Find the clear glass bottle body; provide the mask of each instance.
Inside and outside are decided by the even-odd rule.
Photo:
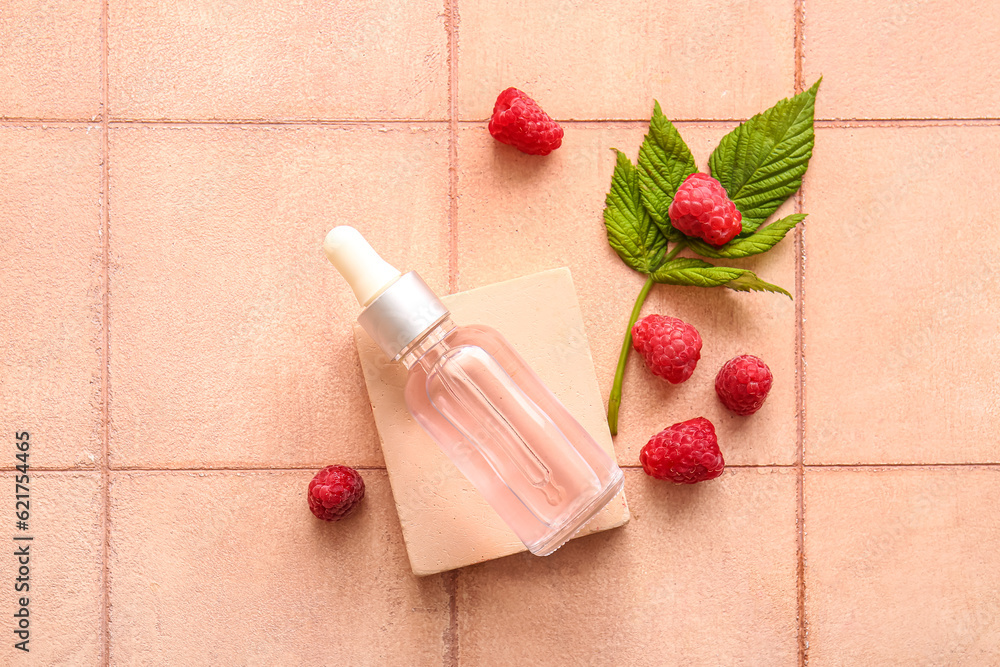
[[[601,448],[499,333],[483,325],[457,327],[447,318],[405,351],[401,359],[409,370],[405,398],[409,411],[526,545],[536,555],[549,555],[574,535],[584,524],[617,495],[623,485],[623,474],[610,455]]]

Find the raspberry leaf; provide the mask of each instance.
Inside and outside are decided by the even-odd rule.
[[[814,109],[821,78],[808,90],[791,98],[784,99],[771,108],[754,116],[725,136],[710,157],[709,164],[712,176],[720,181],[743,216],[743,237],[753,233],[790,196],[799,189],[814,146]]]
[[[668,240],[679,240],[683,237],[671,224],[668,213],[669,207],[678,188],[689,175],[697,171],[693,156],[674,125],[663,114],[659,103],[655,101],[653,115],[650,121],[649,129],[640,148],[638,159],[638,172],[642,202],[650,216]]]
[[[715,247],[700,240],[689,237],[687,244],[692,250],[703,257],[716,258],[741,258],[766,252],[783,239],[789,231],[805,218],[807,214],[793,214],[769,224],[747,237],[735,239],[722,247]]]
[[[664,264],[651,276],[654,282],[676,285],[704,287],[708,288],[724,286],[737,291],[766,291],[784,294],[791,299],[791,294],[782,288],[760,279],[751,271],[734,267],[716,266],[697,258],[676,258]]]
[[[609,243],[627,266],[647,275],[652,273],[663,256],[667,242],[657,227],[652,222],[641,202],[637,170],[625,154],[616,150],[617,161],[612,178],[611,187],[606,199],[604,218]]]
[[[665,263],[651,275],[653,282],[676,285],[706,287],[716,287],[725,285],[741,276],[744,270],[730,267],[718,267],[700,259],[699,258],[677,258]]]

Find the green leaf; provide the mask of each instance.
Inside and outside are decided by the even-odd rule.
[[[789,231],[805,218],[807,214],[793,214],[769,224],[747,237],[735,239],[722,247],[716,247],[697,239],[690,238],[687,244],[693,251],[702,256],[713,258],[741,258],[766,252],[783,239]]]
[[[792,296],[788,291],[781,287],[767,282],[760,279],[753,273],[749,271],[744,271],[740,277],[726,284],[726,287],[738,291],[763,291],[783,294],[788,296],[791,300]]]
[[[761,280],[751,271],[732,267],[716,266],[697,258],[676,258],[660,267],[652,276],[655,282],[674,285],[703,287],[707,288],[723,286],[738,291],[764,291],[780,293],[792,297],[787,291],[780,287]]]
[[[814,142],[813,122],[816,97],[821,78],[808,90],[789,99],[784,99],[771,108],[754,116],[724,137],[710,157],[709,164],[712,176],[720,181],[743,216],[743,236],[751,235],[790,196],[799,189],[811,155]]]
[[[609,244],[628,266],[645,275],[651,273],[664,254],[667,242],[656,226],[652,223],[646,210],[641,203],[637,170],[625,154],[616,149],[617,161],[612,178],[610,190],[606,197],[604,218]]]
[[[650,121],[649,129],[640,148],[638,159],[638,171],[642,202],[653,220],[668,239],[679,240],[684,236],[670,224],[668,209],[679,186],[691,174],[698,171],[693,156],[675,127],[663,114],[659,103],[655,101],[653,115]]]
[[[741,276],[744,270],[730,267],[717,267],[703,260],[694,258],[676,258],[664,264],[652,274],[653,280],[658,283],[687,286],[714,287],[725,285]]]

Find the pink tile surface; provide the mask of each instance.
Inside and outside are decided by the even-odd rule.
[[[1000,560],[994,547],[1000,538],[994,510],[1000,499],[1000,471],[996,468],[875,469],[806,471],[806,588],[808,596],[808,634],[811,665],[949,665],[956,664],[990,665],[1000,663],[1000,574]]]
[[[447,286],[447,138],[435,127],[385,127],[177,128],[115,128],[111,137],[111,420],[111,461],[114,466],[189,467],[219,466],[380,465],[382,460],[350,330],[359,308],[320,248],[326,231],[335,224],[354,223],[398,266],[420,266],[429,285],[444,292]],[[357,197],[361,191],[382,193],[377,197]]]
[[[462,121],[489,118],[498,92],[512,85],[527,91],[555,119],[648,119],[654,96],[660,100],[668,117],[682,119],[724,119],[748,117],[791,93],[794,76],[794,3],[790,0],[764,0],[751,4],[710,0],[693,7],[650,0],[628,3],[575,3],[562,0],[498,3],[487,0],[461,1],[458,37],[458,110]]]
[[[100,197],[101,162],[100,133],[86,126],[44,128],[0,126],[0,253],[4,288],[0,290],[0,423],[6,433],[28,430],[40,442],[31,465],[41,467],[95,467],[102,452],[101,413],[101,367],[103,359],[101,280],[102,247]],[[12,454],[0,463],[6,469],[15,465]]]
[[[439,664],[449,621],[448,591],[441,576],[416,578],[409,571],[385,471],[366,470],[364,508],[339,523],[324,523],[310,514],[304,497],[311,472],[262,471],[239,473],[147,472],[115,473],[111,481],[110,604],[111,665],[227,663],[321,665],[339,664],[392,665]]]
[[[806,461],[810,463],[919,463],[1000,461],[996,445],[1000,432],[996,347],[1000,342],[999,310],[995,290],[1000,256],[993,245],[975,240],[1000,233],[1000,203],[994,175],[1000,163],[995,147],[1000,139],[1000,127],[932,125],[924,126],[821,129],[819,133],[817,154],[807,178],[805,208],[812,212],[806,232],[805,332],[807,369]],[[849,180],[842,177],[848,163],[857,175]],[[941,183],[962,183],[960,187],[942,187]]]
[[[343,119],[347,118],[438,119],[447,118],[447,36],[441,4],[435,0],[400,3],[389,0],[304,4],[292,0],[258,3],[163,4],[152,0],[110,2],[109,63],[109,104],[113,118]]]
[[[5,500],[11,508],[6,511],[4,561],[2,572],[4,583],[0,597],[7,627],[0,663],[6,665],[96,665],[104,659],[102,553],[103,531],[101,479],[96,472],[38,472],[29,470],[28,491],[28,530],[14,529],[14,500],[15,482],[24,482],[23,475],[5,471],[0,477],[9,494]],[[24,638],[12,634],[23,597],[27,599],[28,623],[27,654],[13,646]],[[29,451],[29,458],[45,445],[40,440]],[[14,535],[34,539],[13,541]],[[15,590],[15,586],[27,586],[26,590]],[[14,437],[10,435],[12,458]],[[25,573],[19,569],[23,566],[29,570]]]
[[[98,0],[6,0],[0,12],[0,118],[93,119],[101,113],[102,3]]]
[[[687,487],[662,484],[633,469],[625,477],[633,518],[623,529],[575,540],[544,560],[523,554],[471,567],[458,579],[459,664],[524,665],[611,664],[645,665],[680,664],[796,664],[796,587],[795,474],[789,470],[730,470],[706,485]]]
[[[1000,54],[995,46],[1000,38],[1000,6],[992,0],[967,0],[959,3],[946,0],[888,0],[876,3],[859,0],[807,0],[805,14],[803,67],[808,81],[824,76],[823,92],[817,103],[818,118],[997,118],[1000,113],[1000,89],[995,82],[994,73],[1000,65]]]
[[[568,125],[564,147],[542,161],[496,143],[481,126],[463,126],[459,136],[459,185],[458,218],[459,286],[463,289],[518,276],[534,269],[567,265],[573,270],[603,397],[608,398],[628,318],[644,277],[625,266],[608,245],[602,215],[614,161],[612,146],[627,150],[634,159],[646,128],[616,125]],[[631,355],[626,372],[616,447],[621,465],[638,465],[638,452],[652,435],[673,423],[704,415],[717,425],[721,446],[729,464],[791,464],[796,460],[794,303],[781,295],[658,285],[653,289],[642,314],[659,313],[682,318],[699,329],[704,341],[702,357],[691,380],[675,387],[649,373],[639,355]],[[714,377],[723,362],[742,353],[758,354],[769,364],[777,380],[764,408],[750,419],[730,415],[714,395]],[[741,263],[768,279],[793,290],[795,283],[793,242],[789,239],[769,254]],[[679,129],[702,166],[729,126],[684,124]]]

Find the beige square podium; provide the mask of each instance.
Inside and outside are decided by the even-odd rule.
[[[412,570],[416,575],[424,576],[524,551],[525,547],[462,474],[408,413],[402,396],[407,374],[402,365],[390,363],[359,325],[355,324],[355,337]],[[499,330],[602,447],[615,457],[581,313],[569,269],[559,268],[443,297],[457,324],[484,324]],[[624,525],[630,517],[623,491],[579,533],[584,535]]]

